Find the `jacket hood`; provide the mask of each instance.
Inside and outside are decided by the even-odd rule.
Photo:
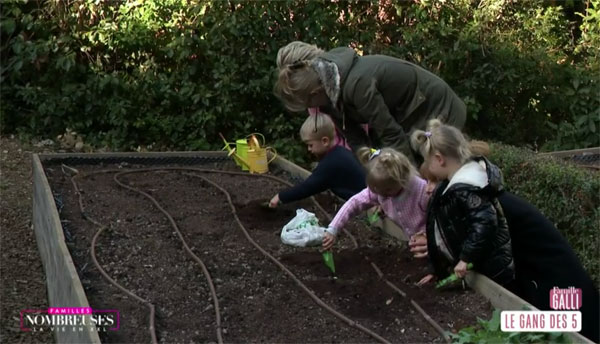
[[[328,97],[332,104],[337,104],[339,98],[340,90],[340,76],[337,65],[334,63],[321,58],[317,58],[312,60],[310,64],[311,66],[317,74],[326,93]]]
[[[444,193],[455,185],[457,188],[459,184],[472,186],[483,189],[488,188],[493,194],[503,190],[503,179],[501,170],[484,157],[473,157],[470,161],[465,164],[457,171],[449,182],[444,191]]]
[[[327,61],[332,62],[337,66],[340,77],[340,87],[342,87],[356,58],[358,58],[357,54],[352,48],[344,47],[338,47],[340,48],[335,48],[327,52],[320,56],[320,58]]]

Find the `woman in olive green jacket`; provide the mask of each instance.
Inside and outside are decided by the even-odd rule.
[[[432,73],[412,63],[392,57],[381,55],[358,56],[353,49],[343,47],[324,52],[314,46],[299,42],[293,42],[279,50],[277,62],[279,71],[275,92],[289,110],[299,112],[311,107],[318,107],[324,112],[330,114],[341,128],[353,150],[362,145],[372,145],[395,148],[414,160],[409,143],[410,133],[416,129],[424,129],[428,119],[437,118],[443,122],[462,129],[466,119],[466,105],[444,81]],[[370,136],[373,141],[369,144],[368,139],[359,125],[368,124]]]

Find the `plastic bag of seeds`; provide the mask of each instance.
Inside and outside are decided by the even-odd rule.
[[[325,228],[319,226],[318,218],[314,214],[303,209],[297,209],[295,217],[282,228],[281,235],[281,239],[284,244],[301,247],[321,245],[322,243]]]

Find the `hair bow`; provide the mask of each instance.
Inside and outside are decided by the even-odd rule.
[[[376,157],[380,155],[381,151],[380,149],[374,150],[375,149],[371,149],[371,153],[369,157],[369,161],[370,161]]]

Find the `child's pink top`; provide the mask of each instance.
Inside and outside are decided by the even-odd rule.
[[[386,216],[403,229],[403,230],[409,238],[414,234],[420,231],[424,231],[426,223],[426,209],[429,196],[426,192],[426,181],[420,177],[414,176],[411,180],[408,187],[399,195],[394,197],[384,197],[374,193],[368,187],[348,200],[338,212],[330,224],[327,231],[334,235],[353,217],[373,206],[380,205]]]

